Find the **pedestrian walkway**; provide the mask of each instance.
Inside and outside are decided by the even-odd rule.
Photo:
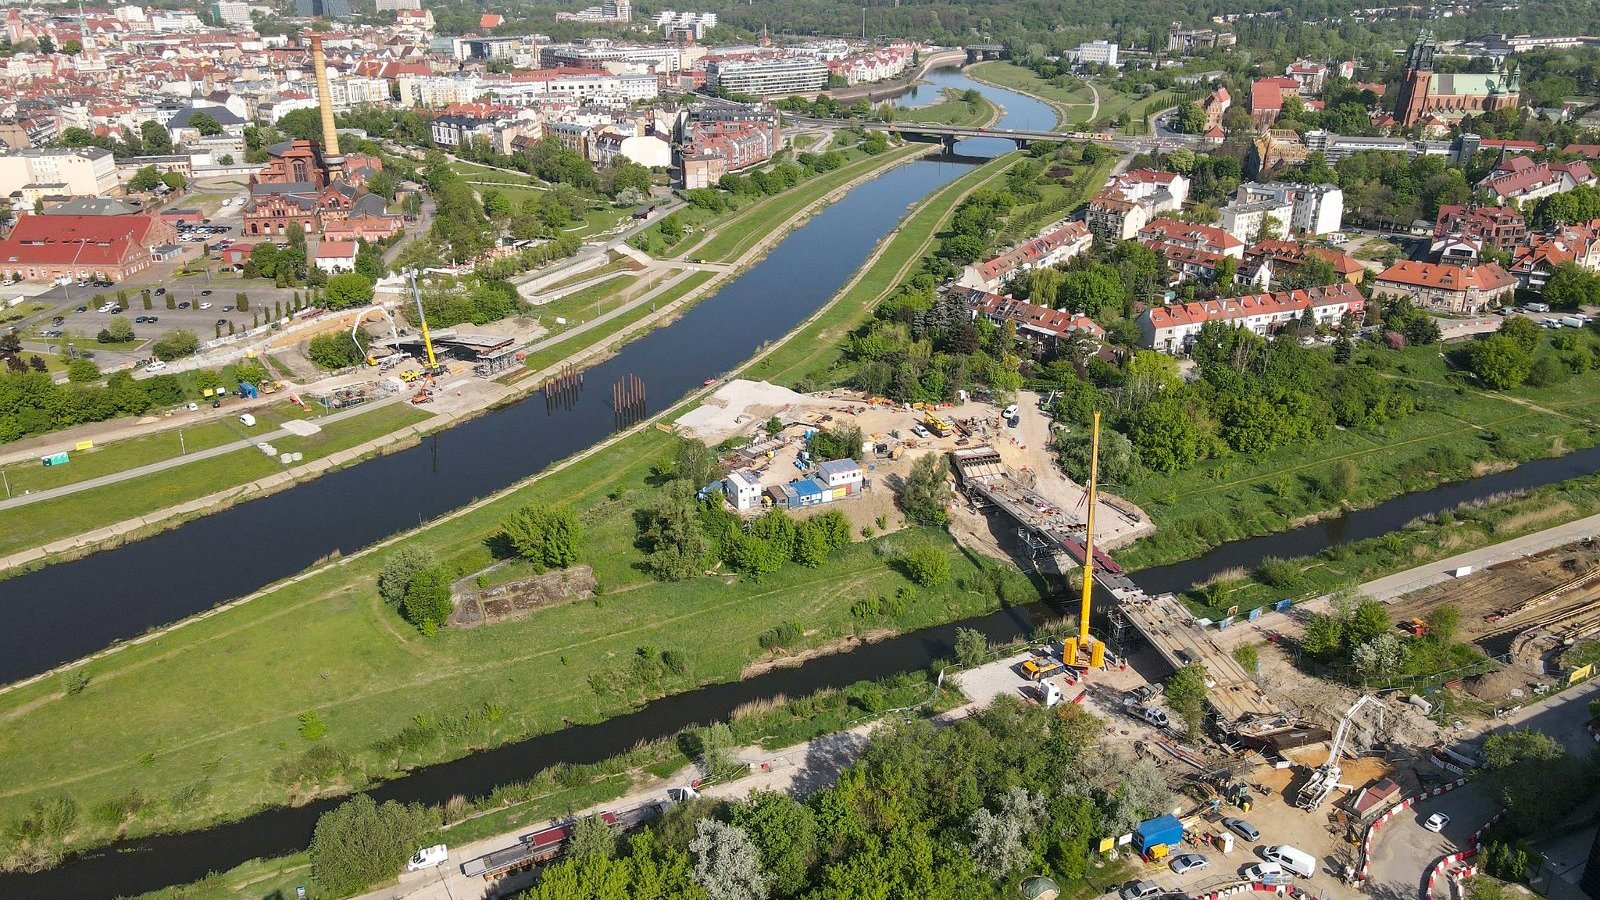
[[[57,487],[16,496],[0,501],[0,510],[24,506],[72,494],[171,469],[297,435],[285,427],[270,432],[251,436],[226,444],[169,458],[141,466]],[[378,406],[390,404],[399,400],[399,395],[369,404],[336,413],[317,419],[315,425],[324,426],[367,411]]]

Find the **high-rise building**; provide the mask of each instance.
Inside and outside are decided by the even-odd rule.
[[[788,57],[762,60],[734,60],[709,62],[707,66],[708,82],[732,93],[760,96],[816,91],[825,86],[829,72],[827,65],[819,60],[806,57]]]
[[[219,23],[235,25],[248,25],[252,22],[249,10],[249,4],[240,0],[219,0],[211,5],[213,16]]]
[[[319,17],[327,19],[338,19],[349,18],[352,13],[350,0],[296,0],[295,7],[297,16],[305,18]]]

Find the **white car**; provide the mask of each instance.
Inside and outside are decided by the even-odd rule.
[[[1186,853],[1173,857],[1169,864],[1171,869],[1175,874],[1182,875],[1194,871],[1203,870],[1209,866],[1209,860],[1204,854]]]
[[[1275,862],[1265,862],[1252,865],[1244,870],[1243,875],[1246,879],[1255,882],[1274,882],[1284,878],[1285,872],[1282,866]]]
[[[201,310],[208,310],[212,308],[212,304],[209,302],[201,302],[198,308]]]
[[[446,844],[440,844],[419,849],[408,862],[407,871],[419,871],[436,867],[446,861],[448,857],[448,849]]]
[[[1442,832],[1443,828],[1449,823],[1450,819],[1448,816],[1442,813],[1434,813],[1423,823],[1423,827],[1429,831],[1437,833]]]
[[[160,371],[166,368],[166,363],[163,361],[158,359],[151,362],[145,367],[145,371],[152,373]]]

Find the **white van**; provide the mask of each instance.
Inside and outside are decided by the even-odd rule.
[[[1316,874],[1318,866],[1315,858],[1309,854],[1289,845],[1275,845],[1262,848],[1262,854],[1266,859],[1279,863],[1285,869],[1303,877],[1310,878]]]
[[[1540,302],[1531,302],[1525,305],[1530,312],[1547,313],[1551,310],[1549,304]]]

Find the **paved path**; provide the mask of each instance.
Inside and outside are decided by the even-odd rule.
[[[138,467],[49,489],[19,495],[0,501],[0,510],[19,507],[76,493],[159,472],[281,439],[296,435],[284,427],[270,432],[254,435],[226,444],[177,456]],[[395,396],[332,414],[310,421],[320,427],[359,414],[375,407],[394,403],[403,399],[399,394]]]

